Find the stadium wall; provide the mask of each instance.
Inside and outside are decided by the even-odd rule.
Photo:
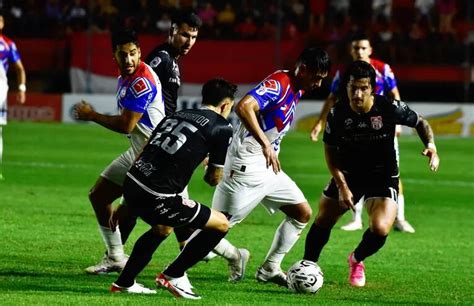
[[[98,112],[109,114],[116,114],[117,110],[115,100],[115,95],[105,94],[66,94],[62,95],[44,94],[38,94],[32,93],[28,94],[26,103],[22,105],[17,103],[15,94],[11,93],[8,97],[8,120],[17,121],[54,122],[72,123],[77,122],[73,117],[72,108],[74,104],[82,100],[89,101]],[[410,102],[410,106],[426,118],[431,124],[436,135],[470,136],[474,136],[474,103],[442,103]],[[293,128],[299,131],[307,131],[309,132],[322,106],[323,101],[315,100],[303,100],[298,107]],[[200,104],[200,97],[196,95],[194,96],[181,96],[178,100],[178,109],[197,108]],[[238,120],[235,114],[231,114],[230,119],[231,123],[235,126]],[[404,127],[403,134],[413,134],[414,130]]]

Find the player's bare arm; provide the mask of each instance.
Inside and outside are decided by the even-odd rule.
[[[224,170],[223,167],[217,167],[211,164],[208,164],[206,170],[204,177],[204,181],[210,185],[211,186],[216,186],[222,179],[224,174]]]
[[[340,165],[338,155],[338,151],[336,147],[326,144],[324,145],[325,151],[325,155],[327,166],[338,188],[339,192],[339,205],[344,208],[349,208],[355,211],[353,195],[348,186],[344,175],[339,166]]]
[[[235,111],[238,116],[246,128],[257,141],[261,145],[263,153],[266,159],[266,163],[267,167],[272,167],[275,174],[281,170],[281,166],[277,156],[270,142],[259,125],[256,114],[257,114],[259,110],[259,106],[257,101],[251,96],[247,95],[236,105]]]
[[[85,121],[92,121],[97,123],[111,130],[119,133],[128,134],[133,130],[143,114],[124,109],[120,115],[106,115],[96,112],[90,104],[84,101],[82,101],[75,105],[73,109],[75,119]]]
[[[416,127],[415,127],[418,134],[420,138],[425,146],[425,148],[422,152],[422,155],[429,157],[429,166],[431,171],[437,171],[438,169],[440,160],[437,151],[434,139],[434,134],[432,129],[427,120],[420,117],[420,119]]]
[[[21,103],[21,104],[25,103],[26,99],[26,75],[24,67],[20,59],[13,64],[16,73],[17,79],[18,88],[17,97],[17,102]]]
[[[312,129],[311,132],[310,136],[311,140],[316,142],[324,124],[327,118],[327,116],[330,110],[334,105],[336,102],[336,96],[332,93],[330,93],[327,98],[324,102],[321,112]]]

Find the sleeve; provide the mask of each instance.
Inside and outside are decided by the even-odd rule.
[[[15,43],[13,42],[11,42],[10,49],[11,50],[9,56],[9,62],[14,63],[20,60],[21,59]]]
[[[264,110],[271,107],[278,102],[283,94],[283,89],[280,82],[272,78],[268,78],[263,81],[253,89],[247,93],[249,95],[255,98],[259,104],[260,110]]]
[[[385,64],[384,67],[384,84],[386,85],[385,88],[386,91],[390,91],[394,88],[397,87],[397,82],[394,73],[391,68],[388,64]]]
[[[172,61],[170,58],[169,54],[165,51],[160,51],[155,54],[155,56],[151,55],[147,58],[146,63],[150,65],[150,66],[155,72],[158,76],[160,80],[161,83],[164,84],[168,83],[170,77],[171,77],[170,73],[173,69],[172,68]]]
[[[143,77],[139,77],[133,81],[128,89],[128,92],[122,103],[123,108],[134,112],[141,113],[145,113],[149,104],[155,97],[157,93],[157,88],[147,79]]]
[[[331,93],[337,96],[340,85],[341,79],[340,71],[338,70],[335,75],[332,81],[330,88],[330,93]]]
[[[336,138],[336,131],[335,112],[335,108],[332,108],[329,113],[327,119],[324,133],[323,138],[323,142],[329,145],[335,146],[337,145]]]
[[[225,162],[228,147],[232,139],[233,130],[231,124],[221,125],[217,127],[213,136],[212,143],[209,154],[209,163],[216,167],[223,167]]]
[[[419,118],[419,114],[408,107],[408,105],[403,102],[398,100],[394,100],[392,103],[392,107],[394,108],[394,120],[396,124],[405,125],[405,126],[414,127],[418,124]]]

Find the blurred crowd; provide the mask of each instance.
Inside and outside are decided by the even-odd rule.
[[[194,9],[202,19],[203,25],[199,33],[200,39],[237,40],[288,40],[298,39],[327,46],[339,60],[344,60],[347,54],[345,46],[352,33],[364,31],[371,37],[376,51],[376,56],[384,60],[402,63],[437,63],[456,64],[467,63],[466,46],[474,43],[474,27],[468,16],[473,16],[474,4],[471,0],[283,0],[276,1],[259,0],[105,0],[0,0],[0,5],[7,23],[6,33],[15,37],[36,37],[63,38],[77,31],[91,30],[97,32],[109,31],[117,26],[125,25],[134,27],[141,33],[164,35],[169,29],[173,14],[179,9]]]

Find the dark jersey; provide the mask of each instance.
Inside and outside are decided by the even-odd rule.
[[[375,94],[374,104],[369,112],[364,114],[358,114],[351,109],[349,103],[337,103],[329,113],[323,140],[328,145],[338,147],[338,155],[342,170],[346,173],[357,176],[378,175],[385,177],[398,177],[398,169],[396,153],[394,144],[395,128],[397,124],[413,127],[417,125],[419,118],[418,114],[409,108],[405,103]]]
[[[162,87],[162,94],[165,105],[165,115],[168,116],[176,111],[177,105],[178,90],[180,86],[180,70],[176,59],[173,54],[173,49],[168,43],[164,43],[153,49],[147,57],[145,61],[155,72],[159,77]]]
[[[209,109],[190,109],[177,112],[163,119],[153,132],[148,143],[129,171],[127,175],[144,188],[148,188],[155,192],[167,194],[181,193],[190,180],[194,170],[209,153],[209,163],[217,167],[223,167],[228,147],[232,137],[232,127],[225,118]]]

